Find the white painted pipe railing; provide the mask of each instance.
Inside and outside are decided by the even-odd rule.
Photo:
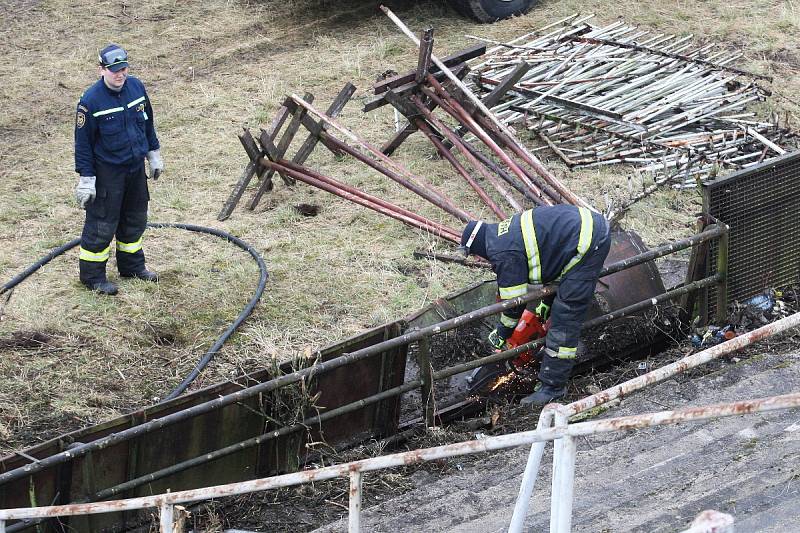
[[[394,454],[338,465],[249,481],[123,500],[54,506],[10,509],[0,509],[0,533],[5,533],[5,523],[9,520],[93,514],[151,508],[161,508],[161,533],[173,533],[172,516],[174,505],[266,490],[341,477],[350,477],[350,508],[349,527],[351,532],[360,532],[361,480],[364,472],[440,459],[508,448],[545,441],[636,429],[653,426],[800,407],[800,392],[780,396],[701,407],[688,408],[570,424],[563,424],[552,427]],[[560,477],[574,468],[574,447],[566,447],[562,453],[567,470],[559,474],[559,490],[572,491],[572,482],[569,476]],[[570,528],[571,493],[567,509],[557,508],[554,514],[561,519],[559,526],[563,532]],[[566,415],[561,405],[561,417]]]
[[[656,383],[740,349],[757,341],[800,325],[800,312],[789,316],[663,367],[567,405],[549,404],[542,411],[537,431],[544,431],[554,419],[558,429],[558,418],[571,416],[629,394],[651,384]],[[574,477],[574,456],[576,452],[570,443],[563,445],[556,442],[553,465],[553,490],[551,496],[551,532],[564,532],[570,530],[573,490],[573,483],[564,482],[563,476]],[[509,527],[508,533],[521,533],[541,461],[545,443],[541,442],[532,446],[518,497]],[[695,409],[701,412],[709,408],[719,416],[728,416],[721,405]],[[646,426],[661,424],[656,419],[652,419]],[[639,415],[642,420],[652,415]],[[574,454],[571,459],[564,455],[569,453]],[[573,429],[580,423],[568,427]]]

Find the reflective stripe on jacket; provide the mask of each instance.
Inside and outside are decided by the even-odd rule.
[[[498,291],[501,299],[511,299],[527,293],[527,284],[544,284],[559,280],[569,272],[586,255],[592,241],[594,221],[589,209],[566,205],[533,208],[496,224],[488,224],[486,231],[486,252],[497,276]],[[502,325],[513,329],[525,306],[502,313],[499,319]]]
[[[75,170],[82,176],[96,176],[95,161],[116,165],[132,166],[142,162],[148,151],[155,150],[160,147],[155,131],[152,108],[144,86],[137,78],[129,76],[119,92],[113,91],[106,86],[102,78],[85,91],[80,100],[76,112],[75,135]]]

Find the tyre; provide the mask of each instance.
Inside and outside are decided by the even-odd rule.
[[[448,0],[452,7],[461,14],[483,23],[488,23],[513,16],[523,14],[528,11],[536,4],[537,0]]]

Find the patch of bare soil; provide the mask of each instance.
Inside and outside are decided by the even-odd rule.
[[[49,343],[53,340],[51,336],[45,333],[36,331],[18,331],[5,338],[0,338],[0,350],[35,349],[41,348]]]

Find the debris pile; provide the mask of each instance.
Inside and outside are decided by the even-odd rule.
[[[273,188],[272,176],[277,172],[288,186],[299,181],[331,193],[454,243],[460,241],[460,232],[453,227],[382,199],[304,165],[305,161],[319,143],[338,156],[346,155],[355,159],[434,205],[462,223],[479,218],[452,200],[448,193],[435,187],[426,179],[413,173],[391,154],[413,133],[420,131],[499,221],[530,206],[566,203],[590,207],[587,203],[573,193],[515,138],[513,132],[495,118],[486,106],[498,100],[518,77],[515,73],[480,102],[460,80],[469,72],[465,61],[485,53],[485,45],[474,47],[440,60],[433,53],[433,29],[424,32],[420,45],[418,68],[408,73],[393,76],[375,83],[375,96],[366,103],[365,112],[390,104],[407,119],[407,124],[379,149],[361,136],[338,121],[336,117],[356,90],[349,82],[325,113],[315,106],[313,94],[287,96],[269,128],[262,130],[256,139],[246,128],[239,137],[250,161],[218,217],[221,221],[228,217],[239,201],[250,181],[257,176],[261,181],[248,206],[252,210],[264,194]],[[302,127],[308,132],[307,139],[290,160],[287,151],[294,137]],[[463,138],[468,132],[476,140],[468,141]]]
[[[477,91],[490,92],[524,64],[526,71],[492,110],[505,124],[522,122],[542,140],[537,150],[550,150],[570,168],[622,164],[633,165],[635,175],[629,178],[631,201],[651,193],[657,186],[694,187],[697,181],[715,177],[723,171],[741,169],[785,153],[788,146],[797,146],[797,137],[786,127],[779,126],[777,115],[768,120],[756,118],[756,113],[748,110],[749,105],[766,99],[772,93],[757,83],[761,80],[771,82],[771,77],[739,69],[735,62],[743,56],[712,44],[694,44],[690,36],[656,34],[619,21],[599,28],[585,22],[593,16],[573,16],[489,50],[470,76]],[[611,216],[627,207],[609,208]]]
[[[769,288],[763,292],[740,302],[734,301],[728,305],[727,325],[710,325],[695,329],[690,336],[690,341],[695,348],[704,348],[715,345],[795,313],[800,309],[800,299],[798,290],[795,286],[781,289]]]
[[[441,191],[392,156],[408,137],[419,131],[498,220],[532,206],[564,203],[595,208],[570,190],[534,154],[550,150],[570,168],[623,164],[633,166],[624,198],[606,199],[606,217],[617,221],[633,204],[666,185],[684,189],[728,171],[750,167],[797,147],[799,137],[774,117],[759,119],[752,106],[766,99],[771,92],[758,83],[771,81],[771,77],[745,70],[735,64],[743,55],[711,44],[695,44],[690,36],[656,34],[619,21],[599,28],[586,22],[594,16],[573,15],[487,51],[484,42],[439,60],[433,53],[433,29],[425,30],[418,38],[387,9],[387,14],[419,48],[417,68],[401,75],[388,71],[374,86],[374,96],[365,101],[365,113],[390,104],[405,121],[380,148],[339,123],[336,118],[356,89],[348,83],[325,113],[314,106],[313,95],[287,97],[271,125],[256,138],[246,130],[240,138],[250,161],[219,215],[220,221],[228,217],[254,175],[261,181],[248,206],[251,210],[273,186],[271,178],[276,171],[288,186],[299,180],[455,243],[460,233],[451,226],[391,203],[303,165],[319,142],[337,156],[350,155],[462,222],[476,217],[448,196],[460,183]],[[541,142],[532,148],[519,141],[509,124],[523,123]],[[301,148],[290,159],[286,151],[301,127],[309,133]]]

